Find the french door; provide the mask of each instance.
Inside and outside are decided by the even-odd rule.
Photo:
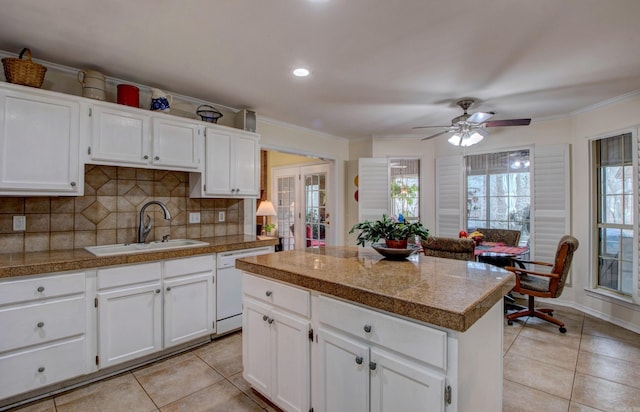
[[[272,172],[272,197],[275,201],[277,216],[278,235],[283,238],[283,250],[324,247],[330,238],[330,192],[329,188],[330,176],[330,164],[308,166],[279,168],[274,168]]]

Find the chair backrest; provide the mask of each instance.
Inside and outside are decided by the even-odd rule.
[[[499,242],[503,243],[507,246],[518,246],[521,234],[521,232],[517,230],[500,229],[480,228],[475,229],[483,234],[483,241],[488,242]]]
[[[426,240],[421,240],[423,251],[426,256],[430,256],[461,260],[475,260],[474,252],[475,248],[475,242],[471,239],[448,238],[442,237],[429,236]]]
[[[558,279],[556,290],[552,290],[553,286],[551,285],[552,297],[556,298],[560,296],[563,290],[570,267],[574,253],[577,249],[579,245],[578,241],[575,237],[568,235],[564,235],[559,241],[553,266],[551,273],[559,274],[560,276],[559,281]]]

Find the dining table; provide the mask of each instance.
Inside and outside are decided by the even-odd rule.
[[[474,253],[477,261],[491,264],[496,266],[503,267],[512,265],[513,259],[523,255],[529,251],[529,247],[510,246],[500,242],[482,242],[476,246]]]

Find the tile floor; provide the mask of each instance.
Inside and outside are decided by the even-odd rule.
[[[555,326],[537,319],[524,318],[510,326],[505,322],[504,337],[504,392],[503,411],[508,412],[578,412],[603,411],[640,412],[640,335],[571,309],[556,307],[555,316],[565,322],[568,332],[562,335]],[[254,393],[242,378],[241,333],[235,333],[188,352],[27,406],[17,410],[21,412],[120,411],[279,411]]]

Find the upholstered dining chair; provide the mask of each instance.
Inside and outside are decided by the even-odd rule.
[[[521,234],[521,232],[517,230],[500,229],[480,228],[475,229],[483,234],[483,241],[488,242],[504,243],[506,247],[507,246],[518,246]]]
[[[426,240],[421,240],[423,252],[426,256],[431,256],[451,259],[475,261],[474,251],[475,249],[475,243],[472,239],[460,238],[452,238],[428,236]]]
[[[558,325],[560,333],[566,333],[565,323],[553,317],[553,309],[535,308],[534,297],[552,298],[556,298],[560,296],[563,290],[568,274],[574,253],[578,249],[579,243],[577,239],[569,235],[564,235],[559,242],[557,248],[554,262],[550,263],[531,261],[514,260],[518,263],[546,266],[551,268],[549,273],[539,272],[526,269],[509,266],[505,267],[505,269],[513,272],[516,276],[516,285],[512,290],[519,293],[528,295],[528,308],[507,315],[508,323],[511,324],[514,319],[526,316],[533,316]]]

